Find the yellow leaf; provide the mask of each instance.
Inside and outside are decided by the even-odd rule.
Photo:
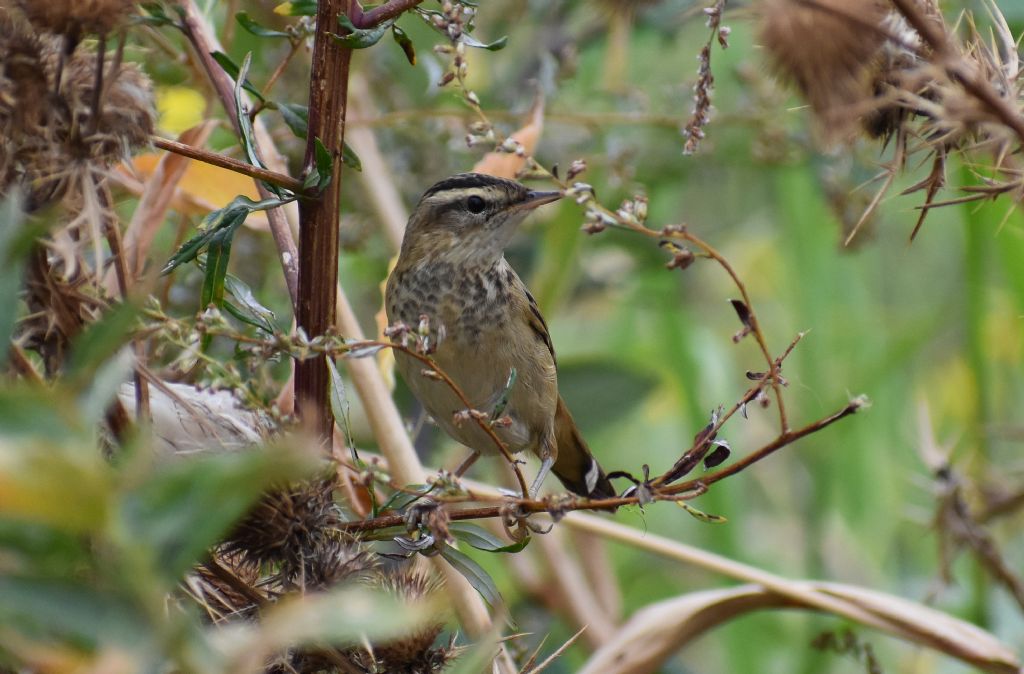
[[[158,126],[166,132],[176,136],[202,122],[206,104],[204,97],[196,90],[181,86],[168,86],[159,88],[156,93],[159,121]]]

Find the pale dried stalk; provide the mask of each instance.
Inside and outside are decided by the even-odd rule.
[[[1020,665],[1016,655],[989,633],[975,626],[914,602],[884,593],[841,584],[790,580],[751,566],[653,534],[646,533],[590,515],[571,513],[562,520],[567,525],[625,543],[634,549],[644,549],[674,560],[689,563],[714,572],[761,586],[782,600],[844,617],[902,639],[930,647],[991,672],[1002,674],[1019,671]],[[608,673],[609,669],[587,669],[583,671]]]
[[[616,633],[616,626],[589,587],[589,583],[581,568],[567,552],[565,544],[565,534],[557,527],[547,535],[537,537],[535,545],[539,545],[545,556],[549,571],[555,580],[554,589],[560,599],[559,605],[566,609],[577,627],[587,627],[583,635],[586,641],[595,649],[608,641]]]
[[[393,252],[397,252],[400,248],[409,213],[395,186],[395,181],[389,169],[371,128],[366,126],[349,126],[346,130],[346,141],[360,158],[362,169],[358,177],[380,222]],[[350,111],[360,118],[374,118],[379,114],[371,95],[366,79],[361,73],[353,73],[350,80]]]

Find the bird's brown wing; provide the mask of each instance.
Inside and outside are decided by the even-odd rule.
[[[557,366],[557,362],[553,345],[546,322],[541,313],[537,303],[533,295],[524,287],[525,293],[528,300],[528,307],[530,312],[527,318],[529,326],[537,336],[541,340],[545,343],[551,355],[553,363]]]
[[[555,438],[557,453],[552,470],[566,488],[579,495],[591,498],[611,498],[616,496],[616,492],[583,438],[572,416],[563,400],[559,394],[555,415]],[[531,328],[546,345],[552,357],[552,361],[556,362],[554,349],[546,323],[532,294],[526,291],[530,313],[528,321]]]

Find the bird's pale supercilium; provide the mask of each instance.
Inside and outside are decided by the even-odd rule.
[[[583,439],[558,391],[555,353],[546,324],[533,297],[503,254],[518,224],[536,207],[560,199],[560,192],[534,192],[518,182],[475,173],[458,174],[434,185],[424,193],[408,222],[398,262],[387,282],[385,303],[389,324],[403,323],[414,328],[427,316],[434,361],[463,391],[474,409],[491,412],[505,391],[511,370],[517,373],[504,412],[510,422],[493,428],[511,452],[533,451],[541,460],[541,467],[530,491],[535,494],[550,469],[572,493],[593,498],[614,497],[615,491]],[[466,407],[446,383],[422,375],[423,364],[407,354],[395,352],[397,366],[406,383],[434,420],[452,437],[478,454],[495,454],[499,451],[487,433],[474,422],[456,423],[454,415]]]

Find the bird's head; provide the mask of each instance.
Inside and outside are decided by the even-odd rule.
[[[418,259],[443,260],[458,264],[488,264],[496,261],[501,257],[517,226],[534,208],[561,198],[563,193],[556,191],[534,191],[515,181],[477,173],[462,173],[438,182],[424,193],[410,217],[403,240],[402,255]]]

